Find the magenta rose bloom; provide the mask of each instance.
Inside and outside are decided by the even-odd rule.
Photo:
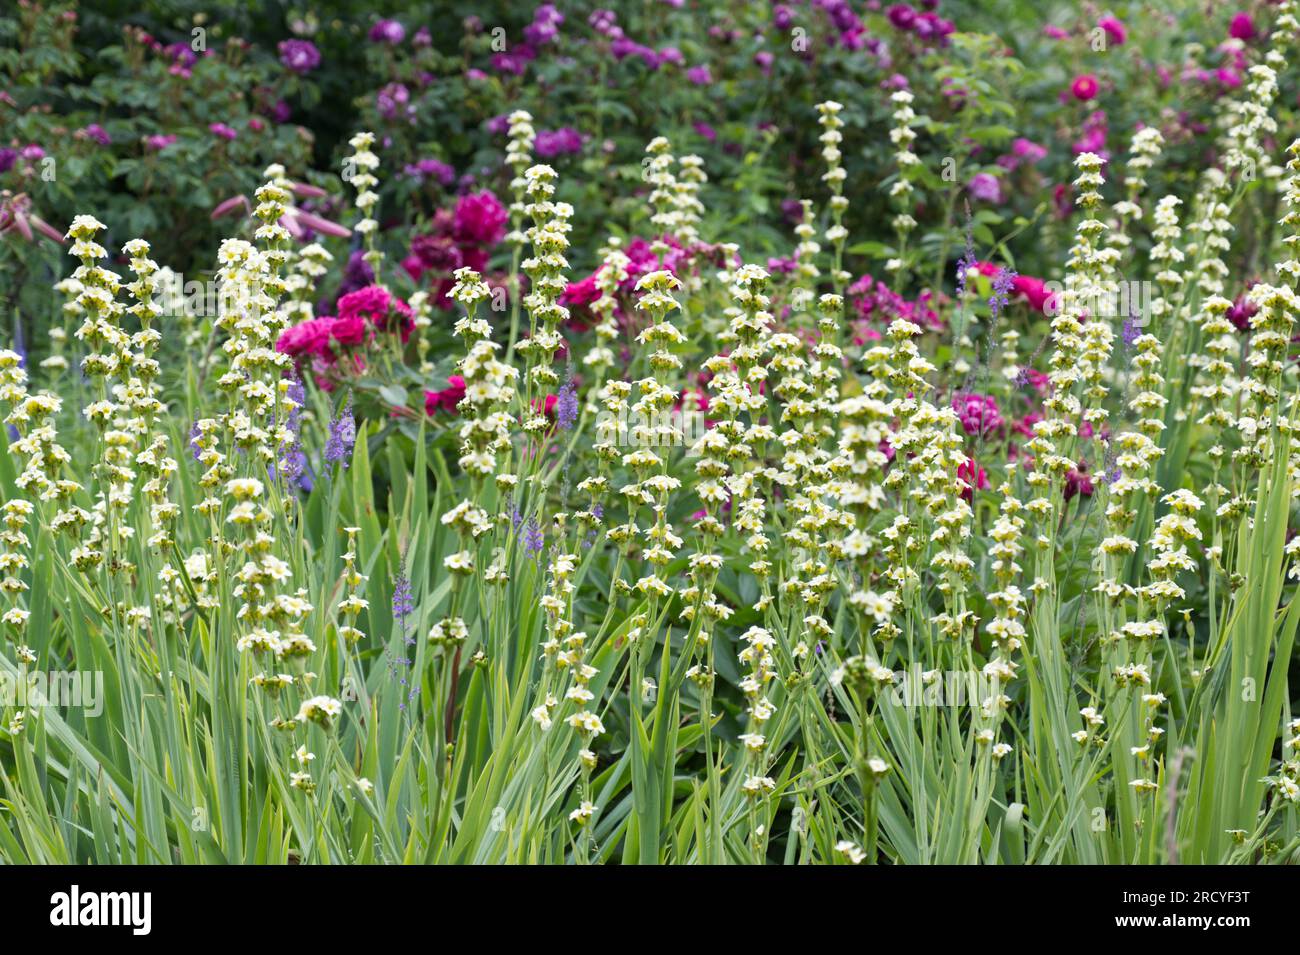
[[[463,377],[456,375],[448,377],[449,388],[438,391],[426,391],[425,396],[425,406],[426,414],[433,415],[440,410],[456,414],[458,403],[464,398],[466,391],[466,383]]]
[[[1074,80],[1071,86],[1071,93],[1076,100],[1085,101],[1093,99],[1099,93],[1099,82],[1093,74],[1083,74]]]
[[[982,490],[990,487],[985,469],[977,465],[974,460],[969,458],[957,467],[957,476],[963,487],[961,494],[963,498],[969,502],[972,498],[974,490]]]
[[[689,68],[686,72],[687,78],[692,84],[702,86],[712,84],[712,77],[710,69],[707,65],[700,65]]]
[[[1235,14],[1231,21],[1228,34],[1233,38],[1245,41],[1249,41],[1255,38],[1257,34],[1253,21],[1249,13],[1243,11]]]
[[[596,285],[596,272],[581,281],[569,283],[559,299],[560,304],[566,307],[585,307],[596,301],[600,296],[600,291]]]
[[[1069,500],[1077,495],[1084,497],[1091,497],[1094,492],[1094,486],[1090,475],[1087,470],[1087,465],[1081,461],[1078,466],[1068,471],[1066,477],[1066,483],[1063,491],[1065,500]]]
[[[1001,200],[1001,190],[1000,185],[996,177],[988,173],[979,173],[972,177],[968,185],[968,189],[972,197],[978,200],[998,204]]]
[[[1098,24],[1105,32],[1110,41],[1117,45],[1122,45],[1126,42],[1127,36],[1126,29],[1121,21],[1114,17],[1108,16],[1101,19]]]
[[[330,327],[330,337],[341,345],[348,346],[358,345],[365,341],[367,334],[366,321],[361,315],[354,315],[346,318],[342,317],[335,318]]]
[[[369,39],[373,42],[395,45],[399,44],[404,40],[406,33],[405,29],[401,23],[395,20],[380,20],[372,28],[369,33]]]
[[[552,158],[560,155],[577,153],[581,151],[583,143],[582,135],[570,126],[555,130],[541,130],[537,132],[534,144],[534,151],[539,158]]]
[[[504,237],[508,220],[508,211],[491,191],[486,189],[477,193],[473,193],[460,197],[455,209],[452,233],[457,242],[489,246],[498,242]]]
[[[79,131],[77,134],[102,146],[106,146],[111,145],[112,139],[107,132],[100,124],[92,123]]]
[[[278,43],[279,59],[284,66],[293,72],[302,75],[314,70],[320,64],[321,58],[318,49],[310,41],[298,39],[290,39]]]
[[[311,319],[285,329],[278,338],[275,346],[277,351],[294,357],[311,356],[326,358],[330,356],[329,341],[334,319],[328,316]]]
[[[1006,423],[1000,413],[996,400],[992,396],[966,392],[962,392],[952,397],[952,405],[965,432],[971,435],[986,435],[1001,430]]]
[[[344,295],[338,300],[337,307],[340,319],[360,318],[378,327],[387,328],[394,313],[406,319],[414,317],[411,309],[404,301],[391,295],[383,286],[371,285]]]

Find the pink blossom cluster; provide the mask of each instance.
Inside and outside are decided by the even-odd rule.
[[[965,432],[969,435],[987,436],[1004,429],[1005,421],[1000,412],[996,399],[990,395],[961,391],[952,397],[952,406]]]
[[[869,322],[887,325],[897,318],[904,318],[928,330],[941,330],[946,327],[945,322],[933,306],[939,303],[937,296],[930,290],[922,291],[915,300],[909,300],[889,288],[884,282],[865,274],[848,287],[847,293],[849,302],[859,322]],[[857,333],[858,343],[879,338],[879,332],[872,328],[859,328]]]
[[[361,349],[376,342],[384,334],[399,334],[403,343],[408,340],[414,328],[414,315],[409,305],[379,285],[370,285],[342,296],[337,303],[337,316],[321,316],[299,323],[284,330],[276,342],[277,351],[310,363],[319,383],[328,388],[326,375],[342,357],[349,356],[358,370],[365,367],[364,356],[358,353]]]
[[[400,264],[418,284],[431,283],[438,307],[449,310],[453,305],[446,296],[454,284],[453,272],[458,268],[467,267],[486,274],[491,250],[504,238],[509,216],[505,207],[489,189],[460,196],[454,209],[441,209],[434,215],[431,231],[412,239],[410,254]]]

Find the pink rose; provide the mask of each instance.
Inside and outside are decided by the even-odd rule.
[[[307,356],[314,356],[328,360],[331,356],[329,346],[330,332],[335,320],[327,315],[305,321],[284,330],[276,342],[276,350],[294,357]]]
[[[352,346],[361,344],[366,338],[367,333],[366,322],[362,317],[354,315],[355,316],[335,318],[330,328],[330,337],[341,345]]]
[[[1093,99],[1099,91],[1099,82],[1093,74],[1083,74],[1075,79],[1071,86],[1071,93],[1076,100],[1085,101]]]

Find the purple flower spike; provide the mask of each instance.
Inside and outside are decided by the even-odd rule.
[[[524,543],[526,551],[535,557],[540,554],[544,546],[544,535],[536,519],[530,518],[525,529],[524,538]]]
[[[563,431],[570,431],[576,423],[579,413],[579,403],[577,397],[575,380],[570,378],[558,393],[555,409],[557,425]]]
[[[349,393],[343,412],[336,418],[332,418],[329,424],[329,435],[325,450],[325,460],[330,463],[341,462],[344,469],[348,467],[356,437],[355,422],[353,415],[352,397]]]

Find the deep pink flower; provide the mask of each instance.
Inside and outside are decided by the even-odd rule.
[[[1258,307],[1243,293],[1227,311],[1226,316],[1233,325],[1240,331],[1248,331],[1251,327],[1250,323],[1251,317],[1257,313]]]
[[[982,201],[997,204],[1001,202],[1001,189],[997,178],[991,174],[982,172],[973,176],[968,184],[968,191],[973,198]]]
[[[1076,100],[1085,101],[1093,99],[1099,91],[1099,82],[1094,74],[1083,74],[1075,79],[1071,86],[1071,93]]]
[[[559,303],[566,307],[585,307],[596,301],[600,296],[600,292],[596,285],[596,273],[593,273],[579,282],[569,283],[559,299]]]
[[[373,323],[377,315],[386,317],[391,301],[391,296],[386,289],[378,285],[371,285],[342,296],[337,303],[337,308],[340,318],[350,318],[358,316],[369,318]]]
[[[1111,16],[1101,18],[1098,24],[1105,32],[1111,41],[1116,45],[1122,45],[1126,42],[1127,36],[1127,32],[1122,22],[1116,18]]]
[[[1049,376],[1045,373],[1032,368],[1026,368],[1021,370],[1018,379],[1023,378],[1025,384],[1033,388],[1040,393],[1046,393],[1051,390],[1051,384]]]
[[[285,329],[278,338],[275,346],[277,351],[294,357],[307,356],[314,356],[328,360],[331,356],[329,345],[331,329],[335,320],[328,315],[308,320]]]
[[[112,139],[100,124],[93,123],[78,131],[77,136],[91,140],[102,146],[106,146],[111,145]]]
[[[1056,216],[1061,219],[1065,219],[1069,217],[1073,208],[1073,203],[1070,194],[1069,186],[1064,183],[1060,183],[1053,189],[1053,197],[1054,211]]]
[[[508,218],[508,211],[491,191],[486,190],[461,196],[455,209],[452,235],[459,242],[490,246],[496,244],[504,237]]]
[[[970,435],[988,435],[1002,429],[1005,423],[1000,413],[996,400],[993,396],[967,392],[961,392],[952,397],[952,406],[958,417],[964,431]]]
[[[361,322],[362,333],[359,338],[355,325],[351,324],[335,332],[335,338],[346,344],[357,344],[364,336],[364,328],[367,323],[377,329],[389,330],[400,329],[403,341],[408,340],[413,324],[414,313],[406,302],[390,294],[383,286],[371,285],[341,296],[336,305],[339,322]]]
[[[461,249],[449,235],[435,235],[418,236],[412,240],[411,251],[419,266],[418,272],[412,274],[417,278],[425,271],[432,271],[441,275],[449,275],[466,264]]]
[[[895,29],[906,31],[910,30],[914,26],[917,16],[917,11],[907,4],[893,4],[886,11],[887,18]]]
[[[1069,470],[1066,475],[1066,482],[1064,490],[1064,497],[1067,501],[1076,495],[1080,495],[1084,497],[1091,497],[1094,491],[1094,487],[1090,476],[1087,471],[1087,464],[1081,461],[1077,468]]]
[[[238,135],[236,130],[226,124],[216,122],[209,124],[209,131],[218,137],[232,142]]]
[[[1047,151],[1044,147],[1024,137],[1013,140],[1011,152],[997,158],[998,165],[1010,171],[1015,171],[1021,164],[1036,164],[1047,156]]]
[[[1016,293],[1024,297],[1033,309],[1046,314],[1056,306],[1055,294],[1047,289],[1044,280],[1033,277],[1017,275],[1013,281],[1013,288]]]
[[[957,476],[964,486],[962,497],[969,502],[973,496],[973,490],[982,490],[989,487],[986,470],[976,464],[974,458],[969,458],[958,467]]]
[[[466,383],[463,377],[456,375],[448,377],[449,388],[438,391],[426,391],[425,396],[425,410],[427,415],[434,415],[438,410],[456,413],[458,404],[463,398],[466,392]]]
[[[1029,412],[1023,417],[1012,422],[1012,430],[1027,439],[1031,439],[1035,436],[1034,425],[1039,421],[1044,420],[1040,414],[1033,412]],[[1032,369],[1028,369],[1028,373],[1042,376],[1042,372],[1037,372]]]
[[[702,86],[711,84],[713,80],[710,68],[706,65],[699,65],[689,68],[686,72],[686,77],[692,84]]]
[[[1090,115],[1085,122],[1080,139],[1072,145],[1075,155],[1086,152],[1091,152],[1100,156],[1104,159],[1108,158],[1106,147],[1108,132],[1108,127],[1106,114],[1099,110]]]
[[[1250,41],[1258,35],[1252,19],[1249,13],[1243,11],[1235,14],[1231,21],[1229,29],[1229,36],[1244,41]]]
[[[349,346],[359,345],[366,340],[367,330],[365,319],[358,315],[345,318],[340,316],[332,322],[329,330],[330,338],[342,345]]]

